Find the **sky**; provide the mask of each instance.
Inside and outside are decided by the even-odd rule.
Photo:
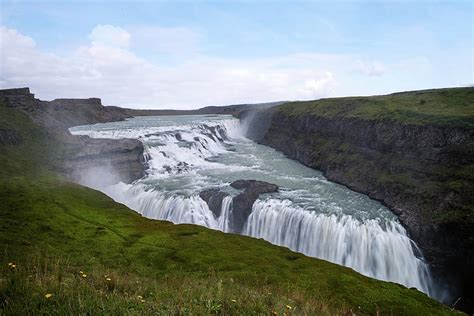
[[[29,87],[36,97],[45,100],[63,97],[80,98],[101,97],[103,104],[135,108],[161,108],[190,109],[204,106],[294,100],[305,100],[340,96],[385,94],[400,91],[474,85],[474,1],[467,0],[451,1],[402,0],[398,1],[126,1],[58,1],[16,1],[0,0],[0,88]]]

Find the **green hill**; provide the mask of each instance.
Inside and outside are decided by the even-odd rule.
[[[0,242],[2,246],[0,258],[0,314],[176,314],[296,314],[364,314],[425,315],[450,314],[450,309],[414,289],[408,289],[396,284],[374,280],[361,275],[350,269],[324,261],[307,257],[256,239],[223,233],[192,225],[176,225],[166,222],[146,219],[101,193],[67,181],[54,172],[54,167],[61,158],[63,145],[49,134],[35,126],[21,111],[0,104]]]
[[[437,125],[470,128],[474,128],[474,87],[460,88],[438,89],[403,92],[377,96],[362,97],[329,98],[312,101],[294,102],[286,103],[278,108],[278,110],[290,115],[308,114],[325,117],[356,118],[375,120],[383,120],[398,121],[405,124],[421,124],[425,125],[432,124]]]

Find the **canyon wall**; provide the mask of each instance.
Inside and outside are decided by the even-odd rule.
[[[92,175],[106,169],[108,173],[113,173],[114,180],[119,180],[125,182],[131,182],[143,176],[145,171],[145,163],[143,159],[143,146],[140,141],[131,139],[111,140],[97,139],[81,136],[72,136],[67,129],[73,126],[100,123],[123,120],[130,117],[122,108],[111,108],[103,106],[99,98],[79,99],[58,99],[51,101],[42,101],[37,99],[30,92],[28,88],[0,90],[0,102],[4,103],[9,107],[15,108],[27,114],[34,123],[41,127],[50,138],[58,140],[62,147],[50,158],[57,171],[76,181],[85,181],[83,175]],[[13,143],[18,140],[9,130],[1,130],[0,135],[0,141]]]
[[[334,99],[330,114],[318,109],[317,101],[310,107],[295,103],[260,112],[242,112],[240,117],[248,131],[248,136],[261,143],[272,147],[312,168],[321,170],[327,178],[381,201],[399,216],[400,220],[409,232],[412,239],[418,244],[431,267],[436,279],[450,287],[451,299],[463,298],[457,304],[467,310],[472,309],[472,297],[474,289],[474,129],[465,123],[457,124],[455,119],[440,124],[420,122],[416,124],[397,119],[364,117],[364,115],[352,115],[350,111],[362,111],[352,100],[344,99]],[[471,119],[467,113],[461,113],[464,121]],[[341,112],[336,108],[341,102]],[[468,92],[472,97],[474,89]]]

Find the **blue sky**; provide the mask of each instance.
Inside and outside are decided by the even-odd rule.
[[[208,105],[284,100],[311,99],[334,96],[381,94],[405,90],[473,85],[474,81],[474,25],[473,1],[330,1],[183,1],[1,1],[0,87],[29,86],[38,97],[45,99],[60,97],[102,97],[104,104],[146,108],[193,108]]]

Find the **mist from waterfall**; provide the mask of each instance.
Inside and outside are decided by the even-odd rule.
[[[232,209],[232,197],[240,192],[229,187],[230,182],[240,179],[255,179],[276,184],[280,187],[280,192],[262,195],[254,204],[241,233],[256,238],[262,238],[274,244],[284,246],[309,256],[319,258],[350,267],[364,275],[417,288],[431,296],[435,294],[427,265],[424,261],[419,250],[393,214],[378,202],[325,179],[319,171],[308,168],[272,149],[252,142],[244,136],[239,121],[229,116],[170,116],[166,117],[139,117],[120,122],[75,127],[70,129],[73,134],[101,138],[136,138],[143,142],[149,168],[145,177],[132,184],[117,183],[96,188],[148,218],[170,221],[174,223],[189,223],[229,232]],[[199,197],[199,192],[209,188],[220,188],[230,194],[223,199],[220,215],[216,217],[205,201]]]

